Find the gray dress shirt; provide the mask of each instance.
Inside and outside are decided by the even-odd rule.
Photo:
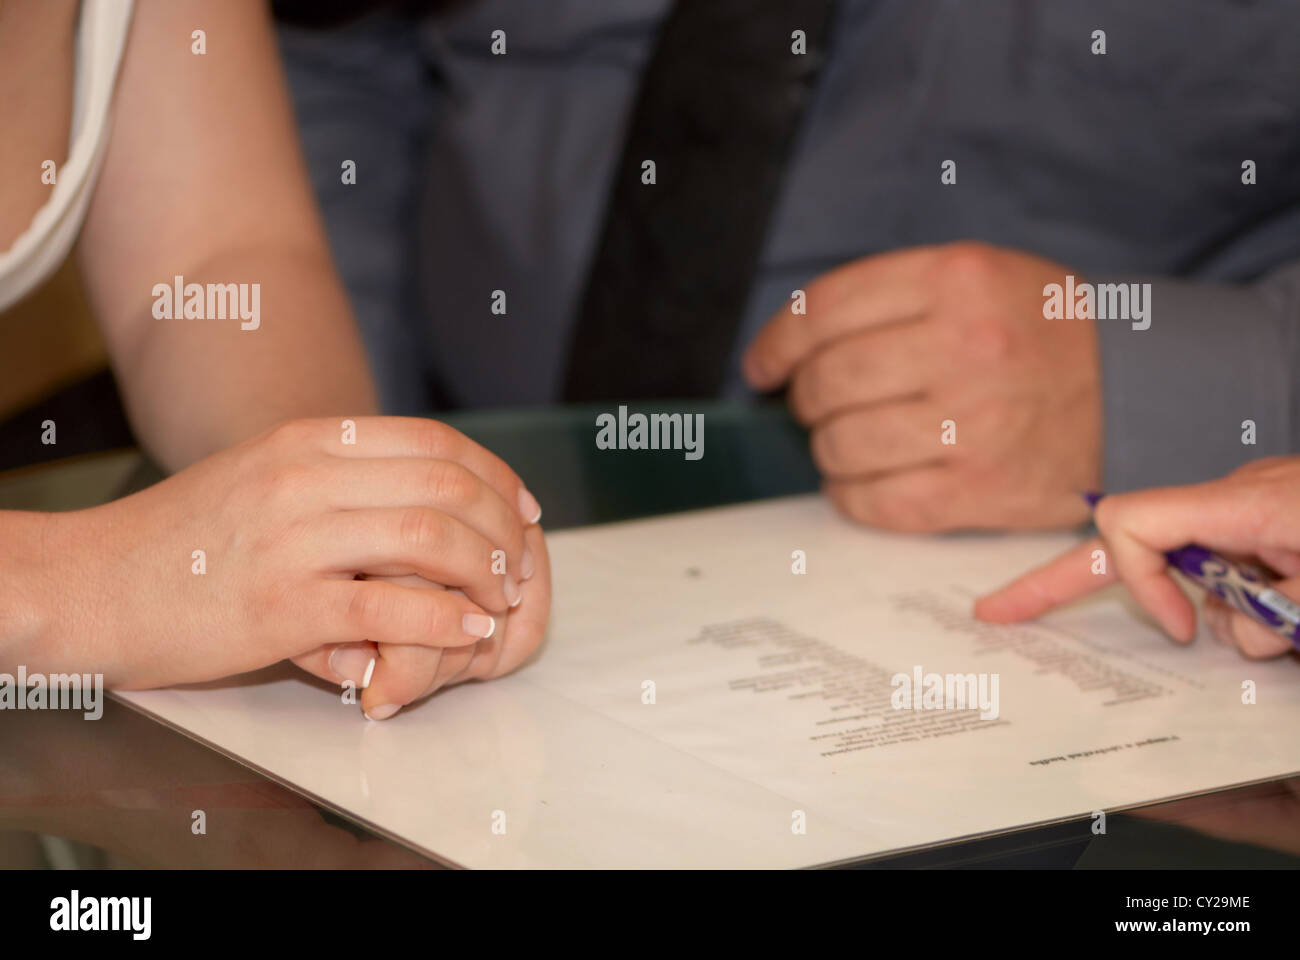
[[[1135,331],[1127,321],[1099,321],[1105,421],[1105,482],[1109,490],[1204,479],[1261,456],[1300,451],[1300,4],[1284,0],[1052,0],[840,0],[825,68],[799,137],[727,374],[726,394],[747,397],[736,361],[764,321],[814,276],[854,258],[913,245],[974,238],[1058,260],[1089,280],[1119,278],[1153,283],[1151,329]],[[341,269],[355,300],[387,404],[395,410],[429,408],[431,395],[457,407],[552,403],[559,394],[568,342],[632,101],[668,0],[480,0],[417,26],[377,16],[330,35],[285,31],[284,46],[305,140]],[[339,164],[358,158],[358,184],[340,186]],[[941,184],[941,163],[956,161],[957,184]],[[496,30],[505,31],[506,55],[490,52]],[[490,311],[497,289],[506,293],[506,315]],[[1255,423],[1256,444],[1242,444],[1245,420]],[[1243,184],[1243,162],[1254,161],[1256,184]],[[1093,54],[1097,30],[1105,31],[1105,55]]]

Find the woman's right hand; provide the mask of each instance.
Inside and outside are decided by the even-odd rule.
[[[505,613],[521,599],[520,583],[536,570],[540,530],[524,536],[541,511],[516,474],[501,460],[451,427],[424,419],[362,417],[292,421],[204,460],[146,490],[98,508],[43,517],[41,580],[34,590],[34,638],[14,659],[36,672],[103,673],[108,687],[135,689],[222,678],[292,658],[326,679],[362,681],[329,664],[332,645],[366,642],[436,650],[473,646],[505,624]],[[434,590],[402,585],[412,575],[454,589]],[[346,424],[355,423],[350,443]]]

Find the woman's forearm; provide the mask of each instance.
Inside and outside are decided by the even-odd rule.
[[[173,471],[286,419],[317,416],[353,417],[377,412],[377,401],[369,366],[340,284],[328,260],[316,252],[248,249],[215,258],[184,275],[179,286],[173,277],[156,287],[153,301],[141,307],[151,315],[137,324],[130,339],[117,345],[114,358],[131,420],[144,446],[159,463]]]
[[[201,0],[138,0],[118,84],[111,138],[81,234],[80,261],[88,299],[100,322],[137,435],[157,461],[174,470],[291,417],[374,413],[375,393],[346,298],[332,267],[329,246],[297,140],[290,100],[279,65],[267,3],[206,3]],[[239,37],[196,58],[182,42],[200,21],[209,36]],[[241,307],[256,289],[256,324],[229,309],[232,296]]]

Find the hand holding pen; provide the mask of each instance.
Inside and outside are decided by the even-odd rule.
[[[1273,657],[1296,648],[1300,613],[1300,456],[1256,461],[1221,479],[1189,486],[1152,489],[1090,500],[1096,504],[1094,517],[1100,536],[1073,549],[976,602],[975,616],[991,622],[1015,622],[1027,619],[1121,579],[1142,607],[1176,640],[1189,643],[1196,631],[1195,607],[1169,573],[1172,566],[1208,591],[1204,609],[1208,627],[1221,641],[1236,645],[1247,657]],[[1094,572],[1093,552],[1106,550],[1105,573]]]

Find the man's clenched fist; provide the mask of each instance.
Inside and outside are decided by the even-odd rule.
[[[966,242],[898,251],[855,261],[815,279],[806,290],[806,315],[784,310],[771,320],[745,352],[744,375],[756,389],[769,390],[788,383],[790,408],[812,432],[812,452],[833,503],[854,520],[897,530],[930,531],[964,528],[1035,528],[1080,523],[1088,514],[1079,493],[1099,486],[1101,467],[1101,406],[1096,336],[1092,319],[1044,319],[1044,286],[1063,282],[1068,268],[1021,252]]]

